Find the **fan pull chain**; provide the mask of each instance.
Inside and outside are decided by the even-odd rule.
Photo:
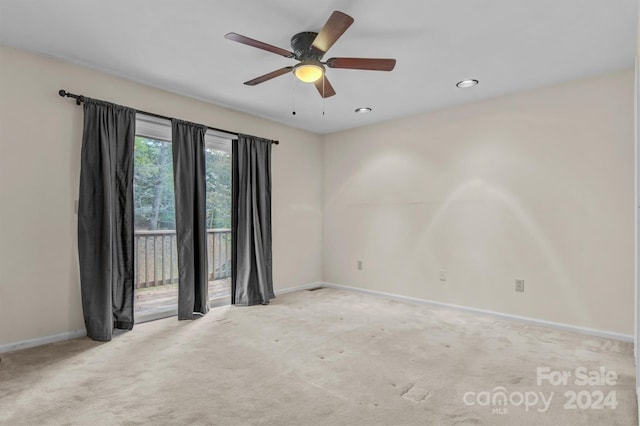
[[[326,79],[324,75],[322,77],[323,81],[322,82],[322,114],[324,117],[325,113],[325,81]]]
[[[295,97],[296,79],[294,78],[291,79],[292,83],[292,115],[296,115]]]

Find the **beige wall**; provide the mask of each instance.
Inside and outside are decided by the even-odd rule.
[[[323,145],[323,279],[329,282],[631,335],[634,327],[633,240],[634,153],[633,148],[633,72],[629,70],[446,110],[439,111],[327,136]],[[514,292],[514,279],[525,279],[525,293]],[[447,270],[448,280],[441,283],[438,276],[441,269]],[[357,260],[363,260],[363,271],[356,270]]]
[[[634,308],[635,312],[634,319],[635,323],[634,338],[634,347],[636,366],[636,385],[638,389],[637,394],[640,402],[640,352],[639,348],[640,340],[640,299],[638,265],[640,261],[640,254],[638,245],[640,228],[639,224],[640,200],[640,187],[638,167],[640,163],[639,153],[638,149],[640,145],[639,136],[640,111],[638,107],[640,100],[640,89],[639,85],[640,79],[640,9],[639,7],[638,28],[634,74],[635,78],[634,97],[635,104],[634,115],[635,132],[634,136],[635,178],[635,197],[634,201],[635,213],[635,241],[634,250],[635,266],[634,287],[635,293],[634,298],[635,304]]]
[[[80,304],[74,202],[78,195],[79,156],[81,140],[82,110],[72,100],[59,98],[57,91],[61,89],[207,125],[280,140],[281,144],[273,149],[273,228],[274,286],[279,289],[320,281],[321,277],[321,142],[319,136],[290,128],[245,114],[200,102],[63,62],[14,50],[0,46],[0,345],[84,328]]]

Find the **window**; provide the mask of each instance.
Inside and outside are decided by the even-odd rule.
[[[208,257],[209,291],[210,306],[216,306],[230,304],[231,270],[231,136],[208,131],[205,138],[206,180],[207,251]]]
[[[163,120],[137,114],[136,120],[136,132],[134,162],[135,281],[135,299],[134,306],[137,322],[173,315],[177,314],[178,281],[175,224],[175,203],[173,185],[173,172],[170,122]]]
[[[178,270],[176,244],[175,207],[170,121],[139,114],[136,119],[136,133],[134,165],[135,279],[135,302],[136,322],[142,322],[177,314],[178,284]],[[207,256],[210,306],[230,304],[231,240],[231,142],[233,135],[209,130],[205,136],[206,182]]]

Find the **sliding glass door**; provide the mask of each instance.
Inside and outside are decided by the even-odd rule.
[[[156,139],[138,135],[135,144],[134,169],[135,261],[135,300],[134,307],[137,319],[145,320],[163,316],[174,315],[177,311],[178,281],[173,180],[172,149],[170,140]]]
[[[138,115],[136,122],[136,137],[134,163],[135,265],[135,315],[137,323],[177,314],[178,288],[178,268],[176,242],[175,206],[171,136],[171,127],[169,121]],[[211,307],[230,304],[231,246],[231,135],[209,130],[205,136],[206,154],[206,196],[208,291]]]
[[[213,133],[209,131],[205,137],[206,147],[206,168],[207,220],[208,235],[207,242],[210,306],[216,306],[230,304],[231,272],[231,173],[231,137]]]

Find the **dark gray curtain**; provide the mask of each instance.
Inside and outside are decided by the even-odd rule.
[[[111,340],[113,329],[132,329],[134,322],[134,255],[133,186],[133,153],[135,133],[135,110],[87,98],[84,103],[84,119],[78,211],[78,245],[83,313],[88,337],[102,342]]]
[[[172,139],[175,203],[179,283],[178,296],[178,320],[193,319],[195,313],[204,314],[208,311],[207,251],[206,244],[207,234],[206,221],[205,151],[204,138],[207,127],[174,119],[172,123]]]
[[[232,271],[232,304],[245,306],[259,304],[266,304],[274,297],[272,277],[272,258],[271,209],[271,141],[251,136],[239,135],[238,140],[233,140],[232,157],[233,166],[232,201],[232,246],[233,250]]]

